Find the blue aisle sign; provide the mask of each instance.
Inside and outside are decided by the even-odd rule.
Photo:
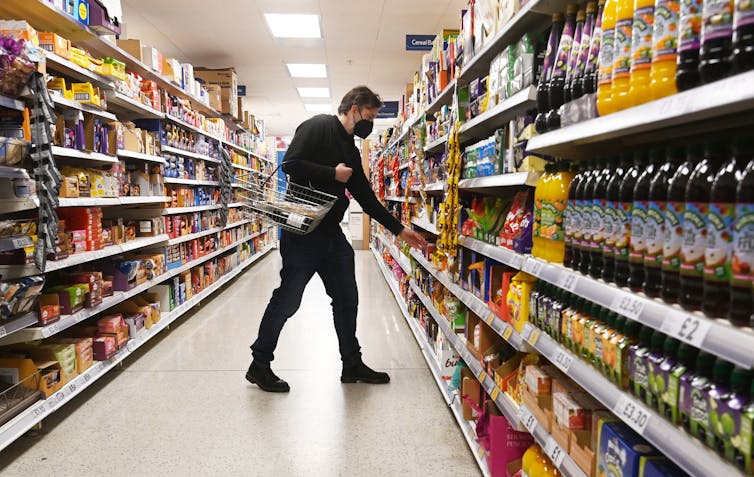
[[[376,118],[381,119],[393,118],[397,118],[399,106],[399,101],[385,101],[383,106],[377,114]]]
[[[237,96],[241,97],[245,97],[246,95],[246,85],[238,85],[237,88]]]
[[[427,35],[411,34],[407,34],[405,38],[406,38],[406,51],[420,51],[424,50],[431,51],[433,47],[433,42],[437,35]]]

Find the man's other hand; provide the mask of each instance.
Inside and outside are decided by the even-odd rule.
[[[335,179],[339,182],[343,183],[347,183],[353,173],[353,169],[347,166],[343,163],[339,163],[335,169]]]

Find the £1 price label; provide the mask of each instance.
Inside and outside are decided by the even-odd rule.
[[[537,426],[538,422],[534,416],[529,409],[525,406],[521,406],[519,415],[521,422],[526,429],[529,433],[533,434]]]
[[[482,370],[479,375],[478,377],[480,382],[484,382],[487,376],[487,375],[486,371]]]
[[[626,395],[622,395],[618,402],[614,407],[613,412],[631,427],[639,434],[642,435],[648,424],[651,416],[649,412],[645,407]]]
[[[622,315],[633,320],[637,320],[643,310],[645,303],[644,299],[627,294],[619,293],[612,301],[610,308]]]
[[[527,339],[528,342],[533,346],[535,346],[537,342],[540,335],[540,330],[536,328],[534,328],[530,333]]]
[[[545,451],[546,455],[550,458],[555,467],[559,468],[562,463],[566,453],[562,448],[555,440],[551,435],[546,442]]]
[[[674,316],[667,316],[660,330],[671,336],[687,343],[695,347],[700,347],[711,327],[711,322],[703,318],[692,315],[687,315],[681,318]]]

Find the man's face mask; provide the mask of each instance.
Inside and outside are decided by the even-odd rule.
[[[355,123],[354,130],[354,134],[362,139],[366,139],[371,133],[373,129],[373,121],[365,120],[361,115],[360,111],[358,111],[361,119]]]

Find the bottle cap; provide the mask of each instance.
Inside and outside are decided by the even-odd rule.
[[[655,330],[652,335],[651,340],[651,349],[658,352],[664,348],[664,343],[666,339],[666,335],[658,330]]]
[[[597,9],[597,4],[594,2],[588,2],[586,8],[586,12],[587,14],[592,13],[596,13]]]
[[[742,367],[736,366],[733,371],[730,377],[731,387],[734,391],[739,392],[746,392],[750,388],[752,381],[752,371],[748,369]]]
[[[702,157],[704,152],[704,146],[700,143],[689,143],[686,147],[686,156],[689,161],[695,162],[699,161]]]
[[[686,158],[686,146],[675,144],[677,145],[671,145],[666,148],[666,155],[668,161],[681,162]]]
[[[639,335],[639,340],[642,344],[646,346],[651,344],[652,337],[654,330],[647,326],[642,326]]]
[[[584,10],[578,10],[576,18],[577,22],[584,22],[586,18],[586,11]]]
[[[717,382],[721,382],[729,380],[733,371],[734,367],[733,363],[727,361],[722,359],[723,358],[718,358],[715,362],[713,369],[713,379]]]
[[[558,12],[559,13],[553,13],[552,16],[552,22],[555,23],[562,23],[564,20],[564,16],[563,14]]]
[[[567,6],[567,10],[566,14],[569,15],[574,15],[578,12],[579,8],[579,5],[577,4],[570,4]]]
[[[648,163],[648,151],[643,148],[634,151],[633,158],[634,164],[639,165],[644,165]]]
[[[700,352],[696,360],[696,371],[697,375],[709,378],[712,377],[712,374],[716,359],[715,356],[705,352]]]
[[[678,360],[689,369],[695,369],[696,362],[699,353],[699,349],[685,343],[681,344],[678,350]]]
[[[672,338],[666,338],[663,347],[663,352],[666,356],[670,357],[677,358],[679,354],[680,341],[676,339]]]
[[[666,159],[666,150],[658,147],[650,148],[650,163],[657,165],[662,164]]]

